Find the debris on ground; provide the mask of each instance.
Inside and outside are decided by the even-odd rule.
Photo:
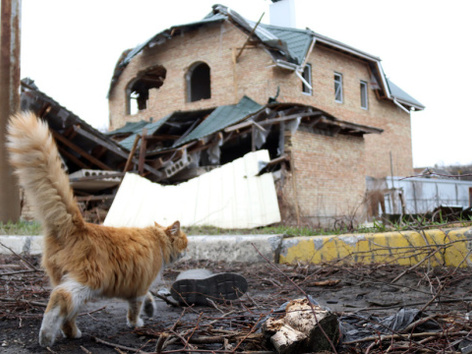
[[[282,304],[293,301],[307,307],[307,296],[322,309],[329,309],[339,325],[340,338],[330,337],[335,349],[330,347],[324,352],[351,353],[470,353],[472,340],[471,292],[472,280],[469,268],[421,267],[407,268],[394,265],[379,264],[346,266],[335,262],[321,265],[301,264],[287,265],[231,263],[206,261],[182,261],[165,270],[163,286],[169,288],[179,274],[188,269],[202,268],[211,269],[213,273],[235,272],[245,277],[248,283],[248,291],[238,299],[221,303],[211,302],[206,306],[176,306],[157,299],[158,314],[153,318],[144,318],[145,326],[132,330],[126,326],[126,302],[119,300],[107,300],[91,301],[76,320],[84,335],[79,339],[60,339],[48,352],[87,353],[176,353],[205,352],[228,353],[275,353],[275,348],[264,336],[262,328],[267,317],[277,319],[286,314],[286,310],[278,311]],[[50,291],[47,278],[39,266],[39,257],[30,256],[1,255],[0,260],[0,343],[2,353],[15,354],[46,352],[37,342],[38,332]],[[323,331],[334,334],[317,316]],[[317,338],[327,338],[322,334],[316,333]]]
[[[339,338],[339,329],[337,317],[327,309],[324,309],[309,297],[292,300],[282,306],[282,316],[278,317],[270,316],[264,323],[262,327],[262,332],[264,336],[279,354],[314,352],[333,349],[334,351]]]

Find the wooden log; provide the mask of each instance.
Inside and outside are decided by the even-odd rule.
[[[279,354],[315,352],[326,350],[330,350],[337,344],[339,337],[339,324],[336,316],[330,312],[316,305],[310,304],[307,298],[291,300],[286,307],[285,314],[280,318],[270,318],[263,324],[262,329],[264,336]]]

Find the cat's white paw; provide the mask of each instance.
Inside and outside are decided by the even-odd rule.
[[[78,328],[76,328],[76,332],[74,336],[73,334],[73,338],[76,338],[77,339],[82,337],[82,333],[80,329]]]
[[[39,344],[43,347],[49,347],[53,345],[55,341],[56,337],[56,334],[54,334],[48,333],[48,331],[41,329],[39,336]]]

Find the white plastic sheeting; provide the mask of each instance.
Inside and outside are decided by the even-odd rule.
[[[126,174],[105,220],[103,225],[116,226],[133,226],[142,227],[152,225],[154,221],[163,225],[169,225],[176,220],[180,221],[183,226],[207,225],[224,228],[251,228],[272,224],[281,221],[274,181],[271,173],[256,176],[263,164],[269,161],[269,155],[267,150],[260,150],[245,155],[245,156],[196,178],[175,186],[163,186],[134,174]]]

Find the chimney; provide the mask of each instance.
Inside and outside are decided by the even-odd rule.
[[[273,3],[270,6],[270,24],[272,25],[284,27],[289,27],[296,28],[295,9],[295,0],[272,0]]]

